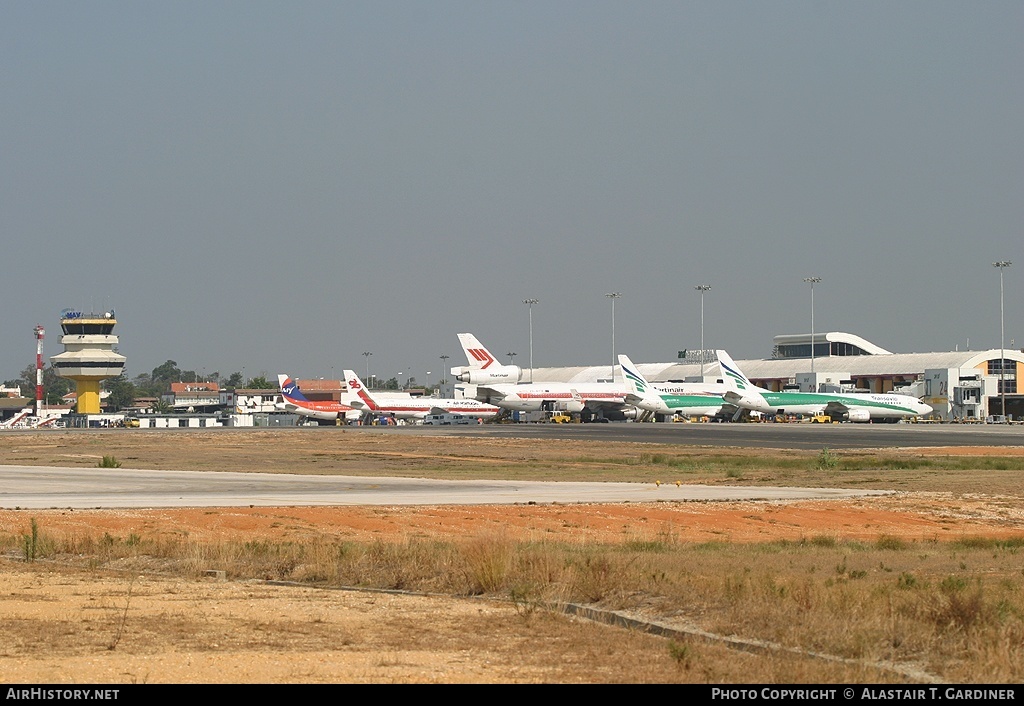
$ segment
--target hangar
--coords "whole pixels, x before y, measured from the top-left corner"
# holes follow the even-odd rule
[[[814,354],[812,367],[810,334],[779,335],[774,338],[772,358],[766,359],[738,360],[737,364],[752,381],[775,392],[787,388],[808,391],[858,390],[879,393],[898,391],[920,398],[935,409],[935,417],[944,420],[984,420],[990,416],[1003,414],[1001,400],[1005,398],[1005,414],[1014,419],[1024,419],[1024,394],[1018,391],[1017,381],[1024,373],[1024,351],[999,349],[920,353],[892,353],[858,336],[842,332],[815,333],[813,337]],[[635,364],[651,382],[700,381],[703,364],[704,379],[713,381],[720,377],[714,350],[679,351],[678,362]],[[611,379],[611,366],[534,368],[534,381],[571,382],[591,382]]]

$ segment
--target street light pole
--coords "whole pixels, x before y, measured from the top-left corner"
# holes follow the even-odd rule
[[[532,305],[539,303],[539,299],[534,298],[523,299],[523,303],[528,305],[529,309],[529,326],[530,348],[530,383],[533,384],[533,370],[534,366],[533,353],[533,336],[532,313]]]
[[[998,261],[992,264],[999,270],[1000,282],[1000,315],[1001,337],[1000,376],[1000,387],[1001,413],[1005,419],[1006,412],[1005,407],[1005,357],[1004,342],[1005,338],[1004,319],[1004,301],[1003,278],[1003,271],[1013,263],[1009,261]]]
[[[614,370],[616,362],[615,351],[615,300],[623,295],[619,292],[612,292],[604,294],[611,299],[611,331],[612,353],[612,365],[611,374],[614,379]]]
[[[813,277],[803,278],[803,282],[810,283],[811,297],[811,373],[814,374],[815,370],[814,362],[815,358],[815,339],[814,316],[814,284],[822,282],[821,277]],[[817,389],[816,379],[814,382],[815,389]]]
[[[703,383],[704,369],[704,296],[706,292],[712,290],[710,285],[701,284],[695,286],[695,290],[700,291],[701,305],[701,334],[700,339],[701,347],[701,351],[700,355],[701,359],[701,380]]]
[[[365,350],[362,354],[364,356],[366,363],[365,370],[366,380],[368,384],[370,380],[369,371],[369,358],[373,353]]]
[[[438,356],[442,362],[441,373],[441,378],[439,384],[441,391],[440,393],[443,398],[444,392],[445,376],[445,372],[447,369],[447,365],[446,361],[451,356],[445,355]],[[454,392],[453,395],[454,398]]]

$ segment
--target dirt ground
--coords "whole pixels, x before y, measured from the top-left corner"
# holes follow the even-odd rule
[[[27,565],[12,555],[0,562],[0,672],[7,683],[156,683],[467,682],[678,681],[679,675],[660,638],[629,633],[581,621],[575,627],[581,665],[544,659],[552,643],[565,639],[556,627],[565,617],[524,614],[514,605],[476,600],[326,590],[207,579],[198,582],[161,575],[158,568],[120,572],[75,570],[42,562]],[[914,491],[849,501],[580,505],[530,505],[471,507],[313,507],[126,510],[0,510],[0,535],[25,535],[32,519],[51,536],[100,535],[188,538],[197,542],[263,539],[297,541],[324,537],[360,541],[484,536],[569,541],[620,542],[667,536],[686,542],[717,540],[752,542],[820,536],[867,540],[885,535],[912,540],[949,539],[966,536],[1019,537],[1024,531],[1024,504],[1012,497]],[[0,449],[9,463],[25,463],[28,455],[41,465],[68,465],[69,448],[81,456],[81,441],[43,437],[34,441],[0,439]],[[132,456],[132,467],[159,467],[167,458],[171,467],[180,467],[189,445],[169,449],[158,436],[120,453]],[[934,453],[971,455],[994,452],[980,449],[941,450]],[[274,455],[269,445],[255,452],[263,461]],[[1019,455],[1022,449],[996,449],[1001,455]],[[287,458],[274,457],[279,468]]]

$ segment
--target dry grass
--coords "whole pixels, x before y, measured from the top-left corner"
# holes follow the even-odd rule
[[[1,599],[8,619],[0,629],[9,657],[58,660],[68,675],[106,651],[121,657],[120,670],[81,678],[91,682],[175,680],[167,666],[145,656],[163,638],[177,655],[201,650],[226,660],[219,673],[202,681],[493,681],[803,683],[943,681],[957,683],[1021,683],[1024,678],[1024,534],[1019,530],[1024,494],[1019,449],[984,458],[890,450],[822,453],[778,452],[477,439],[457,445],[449,439],[332,433],[252,432],[189,435],[185,458],[166,453],[149,432],[91,435],[60,434],[0,438],[9,464],[96,465],[96,459],[114,453],[127,467],[247,470],[486,478],[680,480],[686,482],[865,487],[937,492],[967,500],[980,493],[991,510],[983,520],[994,532],[935,539],[876,531],[869,541],[826,531],[786,540],[687,542],[670,525],[606,541],[571,532],[518,534],[482,525],[460,535],[345,539],[328,527],[302,526],[301,536],[232,538],[151,530],[54,532],[25,512],[25,531],[0,534],[0,546],[41,584],[49,574],[85,584],[113,581],[92,608],[71,610],[55,623],[16,617],[28,588]],[[568,602],[618,611],[682,631],[669,639],[567,619],[555,610]],[[341,586],[396,590],[452,596],[441,619],[405,611],[399,599],[324,590]],[[263,647],[277,655],[258,672],[227,666],[229,654],[248,664]],[[354,671],[340,673],[325,667],[363,650],[376,656]],[[303,590],[301,607],[278,613],[269,596]],[[199,579],[210,569],[227,572],[226,584],[204,584]],[[245,582],[250,579],[294,582],[307,588],[275,588]],[[356,610],[367,622],[343,624],[336,610]],[[704,639],[713,635],[747,641],[738,653],[735,643]],[[377,613],[373,600],[387,601],[391,612]],[[157,603],[161,591],[178,603]],[[217,634],[214,647],[198,636]],[[286,652],[290,668],[277,666]]]
[[[703,631],[848,659],[867,666],[883,662],[905,665],[950,682],[1010,683],[1024,680],[1024,540],[965,539],[952,542],[909,542],[886,536],[871,544],[816,537],[800,542],[691,544],[652,540],[612,545],[586,543],[522,542],[491,534],[450,541],[352,542],[317,540],[300,543],[267,541],[199,543],[185,539],[152,541],[143,536],[53,538],[41,526],[39,543],[62,565],[80,565],[94,570],[151,571],[197,579],[211,567],[225,571],[231,580],[258,579],[293,582],[320,587],[348,586],[509,600],[521,615],[570,602],[624,612],[678,628],[698,627]],[[745,681],[778,681],[778,650],[772,659],[760,659]],[[16,548],[18,538],[7,538],[8,548]],[[679,665],[694,661],[675,654]]]

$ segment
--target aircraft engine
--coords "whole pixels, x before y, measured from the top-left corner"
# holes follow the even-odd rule
[[[586,405],[583,401],[575,400],[568,400],[563,403],[557,403],[556,408],[561,411],[572,413],[579,413],[583,411]]]
[[[849,409],[846,414],[846,419],[851,422],[856,422],[865,423],[870,421],[870,413],[864,409]]]
[[[626,407],[622,413],[625,419],[638,419],[642,414],[643,410],[636,407]]]
[[[472,384],[495,384],[506,383],[513,384],[518,383],[521,369],[517,366],[493,366],[487,369],[471,368],[461,368],[457,374],[453,371],[459,381]]]

